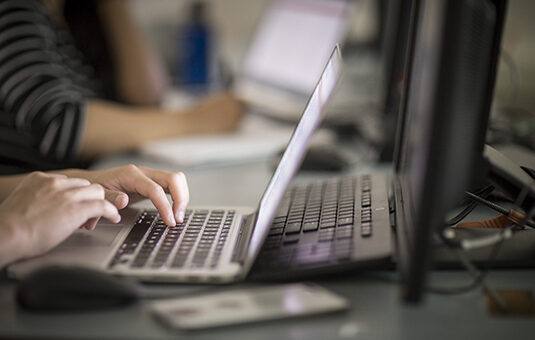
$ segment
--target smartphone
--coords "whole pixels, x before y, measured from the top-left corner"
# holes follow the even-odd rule
[[[201,294],[189,297],[183,297],[170,300],[158,301],[151,304],[151,311],[157,318],[173,329],[186,330],[196,330],[271,320],[334,312],[348,310],[349,304],[347,300],[317,285],[294,283],[296,284],[273,285]]]

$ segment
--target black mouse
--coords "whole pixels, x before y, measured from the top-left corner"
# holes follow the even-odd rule
[[[38,268],[20,280],[17,287],[17,299],[19,304],[28,309],[38,311],[74,311],[103,309],[128,305],[139,299],[143,295],[142,287],[134,282],[124,278],[116,277],[102,271],[83,267],[63,266],[54,265]]]

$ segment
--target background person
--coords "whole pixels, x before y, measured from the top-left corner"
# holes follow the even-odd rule
[[[94,5],[96,13],[101,20],[103,36],[107,38],[108,52],[89,40],[82,42],[97,55],[109,55],[113,62],[103,65],[113,65],[115,71],[111,74],[88,65],[88,57],[79,51],[62,16],[66,5],[79,1],[62,2],[31,0],[22,1],[4,0],[0,2],[0,160],[0,173],[9,174],[33,171],[85,166],[87,161],[106,154],[134,148],[152,140],[188,135],[231,131],[236,128],[243,110],[241,103],[228,94],[220,94],[207,98],[191,108],[168,114],[155,105],[165,88],[165,80],[153,53],[149,49],[140,31],[136,29],[125,3],[119,0],[87,2]],[[108,74],[114,80],[111,85],[104,77]],[[93,27],[86,27],[87,31],[93,31]]]

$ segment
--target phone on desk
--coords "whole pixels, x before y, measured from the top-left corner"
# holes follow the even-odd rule
[[[154,302],[151,306],[152,313],[160,320],[173,329],[184,330],[197,330],[248,323],[335,312],[346,310],[349,306],[347,300],[321,287],[314,285],[297,283],[293,284],[278,285],[257,287],[203,294],[163,301]]]

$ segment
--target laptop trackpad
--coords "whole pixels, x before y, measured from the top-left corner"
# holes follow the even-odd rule
[[[102,225],[98,225],[95,229],[91,231],[83,229],[78,230],[65,240],[60,246],[61,248],[68,247],[84,247],[91,246],[89,247],[100,246],[109,246],[113,244],[113,242],[123,227],[122,225],[113,225],[106,224]]]
[[[8,276],[14,278],[19,278],[24,276],[36,268],[48,265],[78,265],[98,268],[102,268],[112,248],[112,244],[119,234],[124,225],[111,225],[99,225],[94,231],[82,230],[78,230],[58,246],[53,249],[49,252],[41,256],[15,263],[8,267]]]

